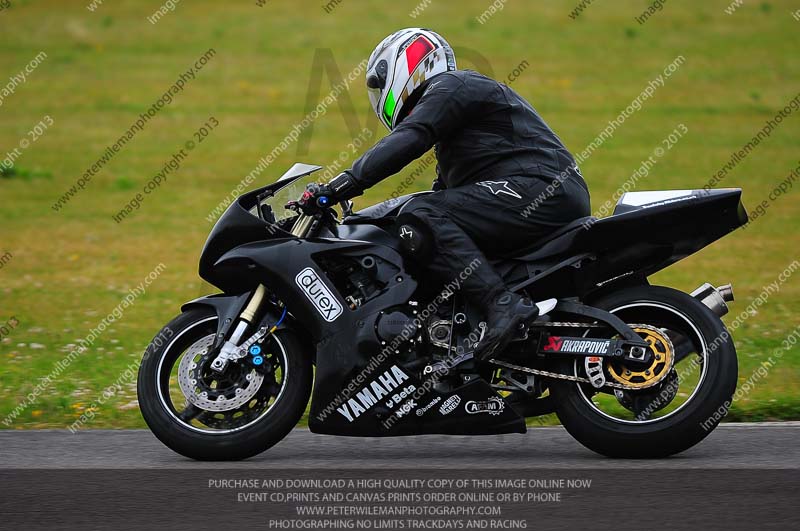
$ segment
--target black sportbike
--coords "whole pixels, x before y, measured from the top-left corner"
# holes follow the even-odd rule
[[[298,200],[276,203],[277,193],[302,188],[300,181],[321,167],[296,163],[278,182],[240,196],[214,225],[200,259],[200,276],[223,292],[185,303],[180,314],[161,331],[144,355],[138,377],[139,406],[149,427],[164,444],[182,455],[201,460],[232,460],[250,457],[278,443],[302,419],[311,396],[307,427],[315,433],[355,436],[525,433],[527,418],[555,412],[569,433],[588,448],[610,457],[658,458],[681,452],[701,441],[723,418],[737,383],[737,359],[733,342],[720,318],[733,298],[731,288],[703,284],[692,294],[649,284],[648,277],[747,223],[739,189],[625,193],[610,218],[581,218],[510,256],[490,257],[512,290],[540,300],[544,315],[529,326],[520,328],[508,349],[483,362],[473,358],[473,348],[485,331],[481,309],[466,304],[457,287],[470,270],[454,271],[452,281],[444,283],[422,275],[420,266],[402,257],[394,221],[413,194],[352,213],[352,202],[343,203],[340,217],[327,198],[315,196],[312,182]]]

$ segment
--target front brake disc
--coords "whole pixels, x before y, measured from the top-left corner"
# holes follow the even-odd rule
[[[211,334],[197,341],[189,347],[180,362],[178,369],[178,380],[181,391],[185,397],[190,403],[203,410],[219,412],[234,410],[239,408],[248,402],[256,395],[264,380],[264,375],[255,370],[243,365],[237,364],[229,366],[228,371],[234,371],[232,377],[224,377],[206,369],[210,364],[209,347],[214,343],[215,335]]]

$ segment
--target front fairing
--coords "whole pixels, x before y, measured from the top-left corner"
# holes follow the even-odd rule
[[[224,291],[226,286],[222,285],[220,276],[213,266],[223,254],[243,244],[280,238],[289,239],[294,237],[286,230],[291,226],[294,214],[288,216],[279,201],[275,201],[281,191],[289,190],[300,179],[322,168],[321,167],[302,164],[296,164],[276,182],[241,195],[229,206],[213,227],[207,239],[200,257],[199,272],[200,277]],[[264,219],[258,215],[257,205],[271,203],[274,215],[274,219]]]

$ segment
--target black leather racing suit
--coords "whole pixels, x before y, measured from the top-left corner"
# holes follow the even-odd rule
[[[359,188],[364,189],[399,171],[435,145],[439,191],[415,198],[404,207],[397,223],[419,227],[432,240],[434,249],[424,260],[426,267],[443,281],[448,282],[466,268],[473,272],[462,284],[462,291],[474,304],[484,304],[505,289],[503,281],[490,265],[483,252],[492,255],[513,253],[516,248],[529,245],[564,224],[590,214],[588,189],[570,153],[529,103],[507,86],[473,71],[462,70],[438,74],[417,89],[421,95],[409,114],[386,136],[359,158],[350,171]]]

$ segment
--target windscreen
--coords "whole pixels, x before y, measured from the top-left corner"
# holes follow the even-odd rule
[[[291,201],[296,201],[301,197],[306,188],[306,185],[315,181],[314,173],[296,179],[276,191],[273,196],[264,200],[263,203],[269,205],[272,209],[277,224],[282,225],[282,222],[289,218],[295,217],[297,214],[292,210],[285,208],[285,205]]]
[[[287,232],[292,225],[291,219],[298,215],[293,211],[285,207],[289,202],[298,200],[305,190],[307,185],[317,180],[315,172],[321,168],[320,166],[296,163],[273,184],[267,187],[270,190],[265,190],[267,196],[262,199],[261,204],[270,206],[275,219],[275,226]],[[255,216],[259,216],[254,206],[249,212]]]

